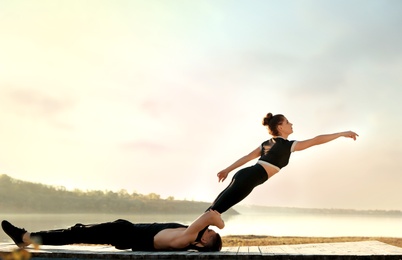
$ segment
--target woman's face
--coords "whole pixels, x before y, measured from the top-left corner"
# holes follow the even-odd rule
[[[293,133],[293,127],[292,129],[293,124],[288,121],[287,118],[284,118],[284,120],[278,127],[278,128],[282,134],[287,135],[291,135],[289,134]]]

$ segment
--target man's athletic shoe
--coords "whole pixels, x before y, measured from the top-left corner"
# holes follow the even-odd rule
[[[23,241],[23,236],[27,231],[24,229],[18,228],[13,225],[9,222],[5,220],[3,220],[1,224],[2,228],[7,235],[10,236],[15,243],[18,247],[24,247],[25,245],[25,243]]]

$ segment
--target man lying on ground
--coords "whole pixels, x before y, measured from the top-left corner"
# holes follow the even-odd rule
[[[204,213],[188,226],[177,223],[132,223],[126,220],[120,219],[113,222],[109,222],[89,225],[77,224],[67,229],[52,230],[36,232],[27,232],[25,229],[16,227],[6,220],[1,221],[2,227],[5,233],[10,236],[17,246],[24,247],[31,244],[46,245],[63,245],[83,243],[88,244],[109,244],[114,246],[118,249],[131,249],[134,251],[152,251],[185,250],[194,249],[200,251],[220,251],[222,245],[222,241],[220,235],[207,227],[210,225],[223,229],[224,223],[220,215],[217,211],[211,210]]]

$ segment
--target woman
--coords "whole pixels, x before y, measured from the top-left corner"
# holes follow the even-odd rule
[[[225,180],[230,172],[235,169],[254,159],[260,157],[255,165],[239,170],[233,177],[231,183],[218,196],[209,208],[222,213],[226,211],[249,195],[255,187],[263,183],[277,173],[288,164],[291,152],[304,150],[313,146],[326,143],[334,140],[340,137],[346,137],[356,140],[357,134],[351,131],[330,134],[320,135],[308,140],[300,141],[288,141],[288,136],[293,133],[292,124],[281,114],[274,115],[269,112],[264,118],[262,124],[268,128],[268,133],[274,137],[264,142],[257,148],[248,154],[242,157],[226,168],[217,174],[219,182]]]

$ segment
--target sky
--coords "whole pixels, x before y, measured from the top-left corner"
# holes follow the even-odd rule
[[[289,165],[271,179],[254,190],[241,204],[247,205],[324,208],[402,210],[402,183],[401,161],[402,155],[402,105],[400,101],[402,94],[402,2],[398,0],[357,0],[353,1],[289,0],[252,1],[230,0],[187,1],[183,0],[104,1],[44,0],[30,1],[0,0],[0,173],[22,180],[73,189],[138,192],[143,194],[158,193],[161,197],[211,202],[225,188],[235,171],[222,183],[218,183],[217,173],[270,138],[261,122],[266,113],[284,114],[293,125],[294,132],[289,140],[303,140],[322,134],[353,130],[361,136],[356,141],[344,138],[292,154]],[[257,161],[252,161],[243,166],[253,165]]]

